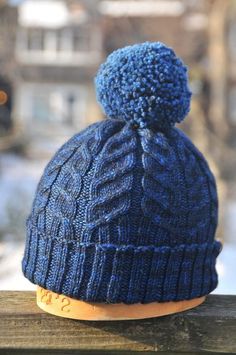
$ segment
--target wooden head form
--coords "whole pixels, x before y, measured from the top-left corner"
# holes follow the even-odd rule
[[[44,311],[57,316],[81,320],[91,320],[95,321],[108,320],[112,321],[117,320],[125,320],[149,318],[154,317],[158,317],[183,311],[193,308],[204,302],[206,296],[189,300],[173,302],[165,302],[161,303],[155,302],[144,304],[138,303],[129,305],[120,303],[114,304],[98,303],[86,302],[74,299],[61,294],[58,294],[38,286],[36,291],[37,297],[37,305]]]

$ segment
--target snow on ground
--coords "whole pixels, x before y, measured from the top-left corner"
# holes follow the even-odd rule
[[[31,160],[12,154],[0,154],[0,217],[0,289],[10,290],[15,289],[34,289],[33,285],[23,277],[21,270],[21,261],[23,254],[25,235],[25,220],[30,210],[36,187],[39,179],[47,162],[46,160]]]
[[[0,157],[0,197],[1,195],[0,204],[0,228],[5,223],[7,218],[6,214],[7,208],[6,208],[9,204],[21,208],[16,204],[22,205],[22,210],[25,206],[24,205],[26,202],[27,206],[31,204],[38,180],[43,171],[44,167],[46,164],[46,160],[30,160],[11,154],[2,154]],[[23,196],[27,198],[27,201],[24,200],[20,201]]]
[[[0,246],[0,255],[1,253],[1,248],[6,250],[4,251],[5,256],[0,261],[1,270],[0,268],[0,290],[35,290],[35,286],[24,277],[21,268],[21,261],[23,257],[24,247],[24,243],[19,243],[16,245],[12,243],[10,245],[6,243],[1,245]]]

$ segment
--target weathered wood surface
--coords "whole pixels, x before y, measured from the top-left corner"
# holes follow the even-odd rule
[[[157,318],[141,320],[100,322],[79,321],[57,317],[43,312],[36,305],[34,292],[15,292],[1,291],[0,296],[0,353],[5,355],[14,353],[29,354],[86,354],[90,353],[97,354],[133,354],[137,352],[143,352],[150,354],[157,352],[172,354],[197,354],[206,352],[215,353],[236,353],[236,296],[209,295],[205,303],[195,309],[172,315]]]

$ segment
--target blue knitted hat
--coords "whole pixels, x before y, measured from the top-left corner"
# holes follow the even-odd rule
[[[87,301],[128,304],[186,300],[209,294],[217,286],[216,259],[222,245],[214,239],[217,223],[217,196],[215,180],[203,156],[186,136],[173,125],[183,119],[189,110],[191,95],[189,90],[186,67],[170,48],[161,43],[147,43],[124,47],[112,53],[100,68],[95,80],[98,99],[109,119],[93,124],[73,137],[61,147],[46,167],[38,186],[31,213],[27,220],[27,239],[22,265],[24,275],[32,282],[52,291],[77,299]]]

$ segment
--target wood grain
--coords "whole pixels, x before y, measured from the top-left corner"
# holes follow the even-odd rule
[[[227,353],[236,354],[236,296],[210,295],[205,302],[197,308],[180,313],[159,318],[153,318],[141,320],[100,322],[92,321],[81,321],[62,318],[45,313],[36,306],[36,297],[34,292],[20,292],[0,291],[0,354],[20,353],[25,354],[85,354],[90,353],[99,354],[118,354],[121,350],[123,354],[133,354],[137,352],[143,352],[150,354],[157,352],[162,352],[170,354],[197,354],[206,352],[217,353]]]

